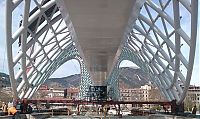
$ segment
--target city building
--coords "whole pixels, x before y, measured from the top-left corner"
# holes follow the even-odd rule
[[[121,100],[126,101],[165,101],[166,99],[161,95],[159,90],[157,89],[159,88],[155,88],[149,85],[145,85],[143,86],[139,87],[141,88],[124,88],[126,87],[120,88]]]
[[[79,95],[79,88],[72,87],[68,88],[49,88],[49,87],[45,85],[41,85],[41,86],[38,91],[38,93],[36,97],[39,98],[59,98],[74,99],[78,99]]]
[[[192,102],[194,106],[194,103],[196,105],[200,105],[200,86],[190,86],[187,93],[185,100],[185,103],[187,103],[187,101]]]
[[[140,88],[121,88],[120,91],[121,96],[123,101],[149,101],[149,91],[151,90],[151,86],[147,85],[143,85],[145,86],[141,86]]]
[[[50,88],[47,95],[48,95],[49,98],[63,98],[64,96],[64,90],[66,89],[62,88],[56,88],[58,89],[53,88]]]

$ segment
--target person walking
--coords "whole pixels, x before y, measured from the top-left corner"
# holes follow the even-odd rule
[[[192,109],[192,114],[196,114],[197,108],[195,104],[194,107]]]

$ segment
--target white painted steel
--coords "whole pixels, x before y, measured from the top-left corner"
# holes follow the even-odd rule
[[[197,1],[192,1],[184,0],[178,1],[174,0],[162,1],[163,0],[155,1],[147,0],[144,5],[142,9],[131,34],[131,47],[135,52],[139,52],[149,65],[152,72],[159,80],[159,82],[154,82],[162,86],[160,89],[167,97],[168,94],[168,100],[177,100],[177,103],[181,103],[184,99],[186,93],[190,83],[195,53],[197,29],[197,13],[198,5]],[[187,19],[188,22],[183,24],[182,20]],[[187,29],[183,28],[185,24],[187,27]],[[188,50],[188,54],[184,51]],[[189,16],[184,16],[185,13]],[[138,44],[134,43],[132,43],[137,41]],[[183,90],[182,85],[184,88]]]
[[[68,45],[72,44],[70,33],[57,8],[54,0],[49,1],[46,3],[42,3],[45,1],[38,2],[40,1],[32,1],[28,0],[24,1],[15,1],[15,2],[8,0],[6,4],[6,15],[7,13],[6,22],[7,20],[6,26],[7,46],[9,70],[10,77],[15,99],[20,98],[30,98],[39,87],[52,73],[46,73],[51,71],[47,68],[52,65],[54,61],[64,50]],[[15,20],[12,15],[18,7],[24,7],[22,13],[22,23],[16,31],[15,33],[10,33],[13,29],[12,22]],[[52,7],[51,14],[47,17],[45,12],[49,10]],[[19,41],[20,43],[19,39],[21,40],[21,44],[19,48],[15,48]],[[36,29],[32,29],[33,25],[30,25],[37,21],[35,28]],[[35,12],[34,11],[31,15],[31,11],[36,7],[38,7]],[[41,19],[44,19],[44,22],[40,24]],[[19,50],[16,54],[14,50]],[[17,68],[20,63],[20,69]],[[35,5],[34,7],[33,2]]]
[[[66,49],[75,45],[80,54],[79,60],[86,65],[91,74],[92,78],[97,82],[101,79],[100,85],[108,76],[112,76],[112,72],[117,70],[116,65],[120,64],[122,59],[138,57],[130,60],[136,63],[143,70],[148,70],[151,76],[155,78],[151,80],[170,101],[176,99],[178,104],[183,101],[190,83],[193,68],[195,53],[197,30],[197,21],[198,1],[196,0],[143,0],[124,0],[123,2],[119,0],[102,1],[94,0],[61,0],[57,1],[53,0],[6,0],[6,30],[7,52],[9,72],[14,98],[31,98],[34,93],[39,87],[62,63],[58,61],[64,58],[64,54],[69,53]],[[21,25],[17,28],[12,24],[15,20],[14,17],[19,6],[22,12]],[[117,79],[111,78],[107,81],[116,84]],[[16,46],[19,40],[21,38],[21,45],[17,50]],[[128,56],[127,48],[131,50],[133,56]],[[84,68],[81,70],[85,73],[85,65],[81,64]],[[31,12],[36,7],[39,7],[32,14]],[[51,13],[44,13],[52,8]],[[87,74],[86,78],[90,78],[89,74]],[[37,24],[32,25],[37,20]],[[140,58],[140,62],[135,60]],[[149,67],[144,67],[145,63]],[[33,29],[30,28],[31,24]],[[184,86],[184,89],[180,86]],[[44,20],[41,24],[42,19]],[[16,31],[13,30],[15,27]],[[59,10],[57,8],[58,4]],[[119,18],[118,20],[114,18]]]

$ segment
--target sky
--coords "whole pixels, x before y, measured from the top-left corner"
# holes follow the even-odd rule
[[[0,0],[0,35],[0,72],[3,72],[8,74],[7,58],[6,53],[5,30],[5,1],[7,0]],[[80,67],[78,63],[78,61],[74,60],[70,60],[64,64],[55,72],[54,73],[51,77],[62,77],[80,73]],[[191,84],[194,85],[200,85],[199,70],[200,65],[199,62],[199,54],[200,46],[199,48],[200,36],[200,23],[198,25],[197,48],[196,52],[195,63],[193,71],[192,79],[191,80]],[[13,21],[14,25],[15,26],[17,27],[19,23],[17,21],[19,21],[20,17],[21,16],[14,16],[16,17],[16,21],[14,23]],[[184,24],[188,25],[187,24],[187,21],[184,21],[183,25]],[[199,11],[198,16],[200,17],[200,8]],[[199,2],[199,7],[200,5],[200,0]],[[126,63],[126,65],[128,64],[130,63]],[[18,10],[15,11],[18,12]],[[130,65],[132,65],[131,62]],[[199,19],[200,22],[200,18]],[[70,70],[69,68],[70,66]]]

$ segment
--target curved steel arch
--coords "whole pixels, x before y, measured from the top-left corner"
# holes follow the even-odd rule
[[[13,90],[13,94],[15,99],[20,98],[31,98],[35,91],[37,91],[40,86],[45,80],[49,78],[54,71],[58,68],[66,61],[70,59],[75,58],[80,62],[81,74],[82,74],[81,81],[80,89],[81,91],[79,97],[84,98],[87,88],[92,84],[89,73],[88,73],[83,61],[78,52],[74,46],[75,43],[72,40],[72,36],[68,27],[64,21],[56,4],[54,0],[44,0],[40,3],[37,1],[25,0],[27,1],[20,0],[14,1],[8,0],[10,1],[6,1],[6,28],[7,50],[8,60],[11,83]],[[12,22],[16,19],[12,19],[14,15],[13,13],[19,6],[24,8],[22,15],[22,19],[19,23],[20,25],[16,32],[12,33],[13,27]],[[19,48],[15,47],[19,44]]]
[[[119,99],[120,97],[119,90],[117,89],[119,89],[118,85],[116,85],[118,82],[119,77],[120,73],[120,67],[119,67],[121,62],[124,60],[128,60],[134,63],[138,66],[141,67],[139,68],[145,72],[149,73],[151,78],[150,78],[152,81],[153,82],[155,81],[152,79],[156,78],[154,77],[153,76],[149,70],[149,69],[146,63],[142,61],[141,57],[140,57],[139,53],[134,52],[128,45],[128,43],[126,43],[123,48],[118,60],[118,61],[115,66],[113,70],[106,83],[111,89],[108,94],[110,95],[108,96],[113,98],[111,99],[117,100],[121,100]]]
[[[53,73],[55,72],[53,71],[55,71],[62,65],[66,62],[72,59],[76,59],[79,63],[80,65],[80,69],[81,79],[80,86],[79,99],[85,99],[87,95],[87,92],[89,88],[89,86],[93,85],[93,83],[90,76],[84,63],[82,58],[80,56],[78,52],[78,51],[72,43],[73,46],[66,48],[65,49],[63,53],[59,56],[60,58],[54,62],[55,63],[51,65],[53,66],[48,68],[50,69],[54,69],[50,72]],[[48,75],[47,79],[49,77]],[[40,84],[42,84],[41,82]]]
[[[89,74],[86,68],[82,58],[79,55],[78,51],[73,44],[71,44],[72,46],[69,45],[69,46],[65,48],[63,52],[58,56],[57,60],[51,64],[52,65],[48,67],[47,72],[46,74],[45,72],[46,78],[42,79],[42,81],[38,82],[38,85],[40,85],[44,83],[46,79],[47,79],[61,66],[66,62],[70,60],[75,59],[79,62],[80,66],[80,70],[81,78],[80,86],[79,99],[83,99],[86,98],[88,89],[89,89],[89,86],[93,85],[93,82],[92,82]],[[31,98],[32,94],[31,96],[30,94],[28,98]]]
[[[121,53],[118,59],[118,61],[107,81],[107,84],[111,86],[112,89],[117,89],[116,85],[112,85],[117,83],[118,71],[118,65],[122,59],[128,59],[140,66],[142,70],[149,72],[152,78],[152,82],[155,83],[167,98],[168,100],[172,100],[176,99],[178,103],[182,102],[184,98],[190,82],[193,67],[195,52],[197,28],[197,17],[198,1],[194,0],[183,0],[175,1],[177,0],[156,1],[146,0],[136,21],[133,20],[129,25],[129,30],[126,31],[122,42]],[[55,0],[44,0],[40,3],[36,0],[32,1],[28,0],[6,0],[6,29],[7,51],[10,78],[14,94],[14,98],[21,98],[31,96],[38,88],[38,86],[50,76],[60,64],[57,60],[62,60],[66,48],[73,46],[72,38],[75,37],[73,29],[70,23],[65,24],[63,19],[56,5]],[[12,22],[13,13],[22,3],[23,5],[22,22],[19,28],[13,34],[12,31],[13,27]],[[185,30],[181,20],[188,18],[187,25],[190,33]],[[18,44],[17,40],[20,40],[20,48],[16,54],[15,48]],[[36,9],[31,9],[32,3],[35,3]],[[119,91],[115,90],[113,91],[117,91],[115,97],[117,100]],[[179,81],[184,85],[184,89],[181,88]],[[87,72],[84,64],[82,71]],[[86,73],[85,77],[89,79],[90,75]],[[188,16],[181,16],[185,12]],[[70,49],[67,53],[73,52]],[[189,51],[187,55],[185,50]],[[180,72],[182,68],[184,72]]]
[[[108,80],[108,86],[113,80],[117,80],[118,75],[117,67],[121,60],[125,58],[137,64],[141,69],[149,72],[153,83],[158,87],[168,100],[177,100],[177,103],[181,103],[183,101],[190,83],[193,66],[194,62],[196,42],[197,28],[197,21],[198,1],[194,1],[182,0],[178,1],[174,0],[162,1],[157,1],[147,0],[144,4],[137,19],[130,32],[126,32],[126,37],[122,46],[121,54],[118,58],[118,62],[116,63],[115,67]],[[189,20],[184,24],[180,21],[185,19]],[[140,66],[145,63],[147,67]],[[188,26],[184,30],[184,25]],[[180,16],[182,15],[186,14],[186,16]],[[120,95],[118,94],[112,94],[115,95]]]

